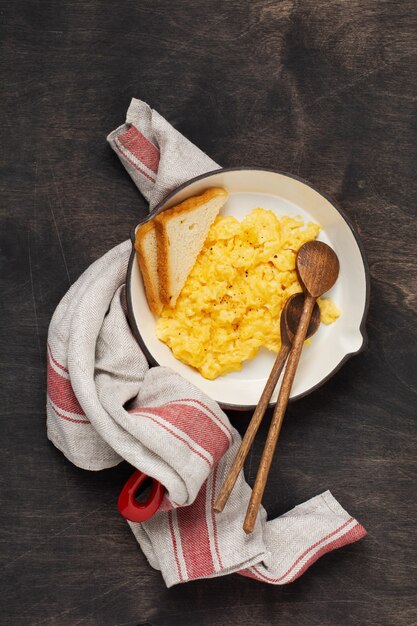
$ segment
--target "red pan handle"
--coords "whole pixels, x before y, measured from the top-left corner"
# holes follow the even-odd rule
[[[137,469],[128,480],[124,486],[119,496],[118,503],[118,509],[121,515],[131,522],[142,522],[147,520],[156,513],[160,506],[163,498],[165,489],[157,480],[151,479],[153,482],[150,494],[147,500],[142,503],[137,502],[135,497],[138,490],[145,480],[149,477]]]

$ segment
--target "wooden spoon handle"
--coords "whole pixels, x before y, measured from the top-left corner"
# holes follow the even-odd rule
[[[253,530],[261,501],[265,488],[269,472],[288,401],[292,385],[315,303],[315,298],[307,294],[305,300],[303,310],[297,330],[288,359],[283,380],[269,430],[253,490],[251,496],[243,526],[244,532],[249,533]]]
[[[265,386],[247,429],[238,451],[226,477],[214,505],[214,510],[220,512],[223,510],[237,479],[262,420],[285,363],[290,347],[289,345],[283,345],[280,350],[277,356]]]

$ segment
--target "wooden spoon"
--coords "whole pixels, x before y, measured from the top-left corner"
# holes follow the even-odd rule
[[[283,368],[291,347],[301,316],[305,299],[304,294],[300,293],[292,296],[287,300],[282,311],[280,320],[281,348],[277,356],[268,379],[240,446],[214,505],[214,511],[221,512],[224,508],[251,447]],[[306,337],[311,337],[318,329],[320,322],[320,315],[319,306],[315,305]]]
[[[273,456],[286,409],[292,385],[314,307],[317,298],[330,289],[337,279],[339,271],[339,262],[335,253],[329,246],[322,242],[315,241],[304,244],[298,252],[296,264],[300,279],[304,286],[306,295],[301,317],[288,359],[283,379],[257,475],[244,522],[243,528],[246,533],[252,532],[265,488]]]

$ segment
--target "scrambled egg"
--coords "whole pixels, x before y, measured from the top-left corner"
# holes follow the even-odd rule
[[[278,219],[272,211],[257,207],[240,222],[233,217],[218,217],[211,228],[203,248],[187,280],[174,309],[165,306],[157,323],[157,337],[169,346],[177,359],[195,368],[207,379],[213,379],[218,376],[241,368],[243,361],[253,358],[261,346],[275,352],[280,350],[280,314],[285,302],[292,294],[302,291],[295,269],[296,254],[301,245],[316,238],[321,227],[311,222],[307,224],[287,216]],[[327,324],[336,320],[340,314],[335,304],[329,299],[322,299],[319,303],[322,321]]]

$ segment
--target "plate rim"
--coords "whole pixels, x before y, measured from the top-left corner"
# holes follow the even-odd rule
[[[349,227],[359,248],[365,273],[365,306],[359,327],[359,331],[362,337],[362,343],[358,349],[345,355],[331,372],[318,383],[302,393],[290,398],[289,402],[293,402],[309,395],[321,387],[335,375],[350,358],[363,352],[368,347],[368,335],[366,329],[366,324],[370,302],[370,275],[369,266],[362,241],[351,219],[332,197],[321,191],[313,184],[303,178],[285,171],[272,168],[245,166],[241,167],[217,168],[208,172],[194,177],[183,183],[167,194],[144,219],[140,221],[131,229],[130,236],[132,247],[129,259],[126,277],[126,299],[128,319],[132,332],[144,353],[149,363],[153,366],[161,366],[150,352],[143,339],[135,319],[131,289],[131,281],[133,265],[136,255],[134,246],[136,229],[141,225],[147,222],[161,212],[169,208],[164,206],[175,194],[197,181],[210,177],[221,172],[244,171],[257,171],[275,173],[295,180],[309,187],[328,201],[338,212]],[[253,411],[257,405],[242,405],[227,403],[222,403],[216,400],[222,409],[240,411]],[[270,402],[267,408],[274,408],[277,402]]]

